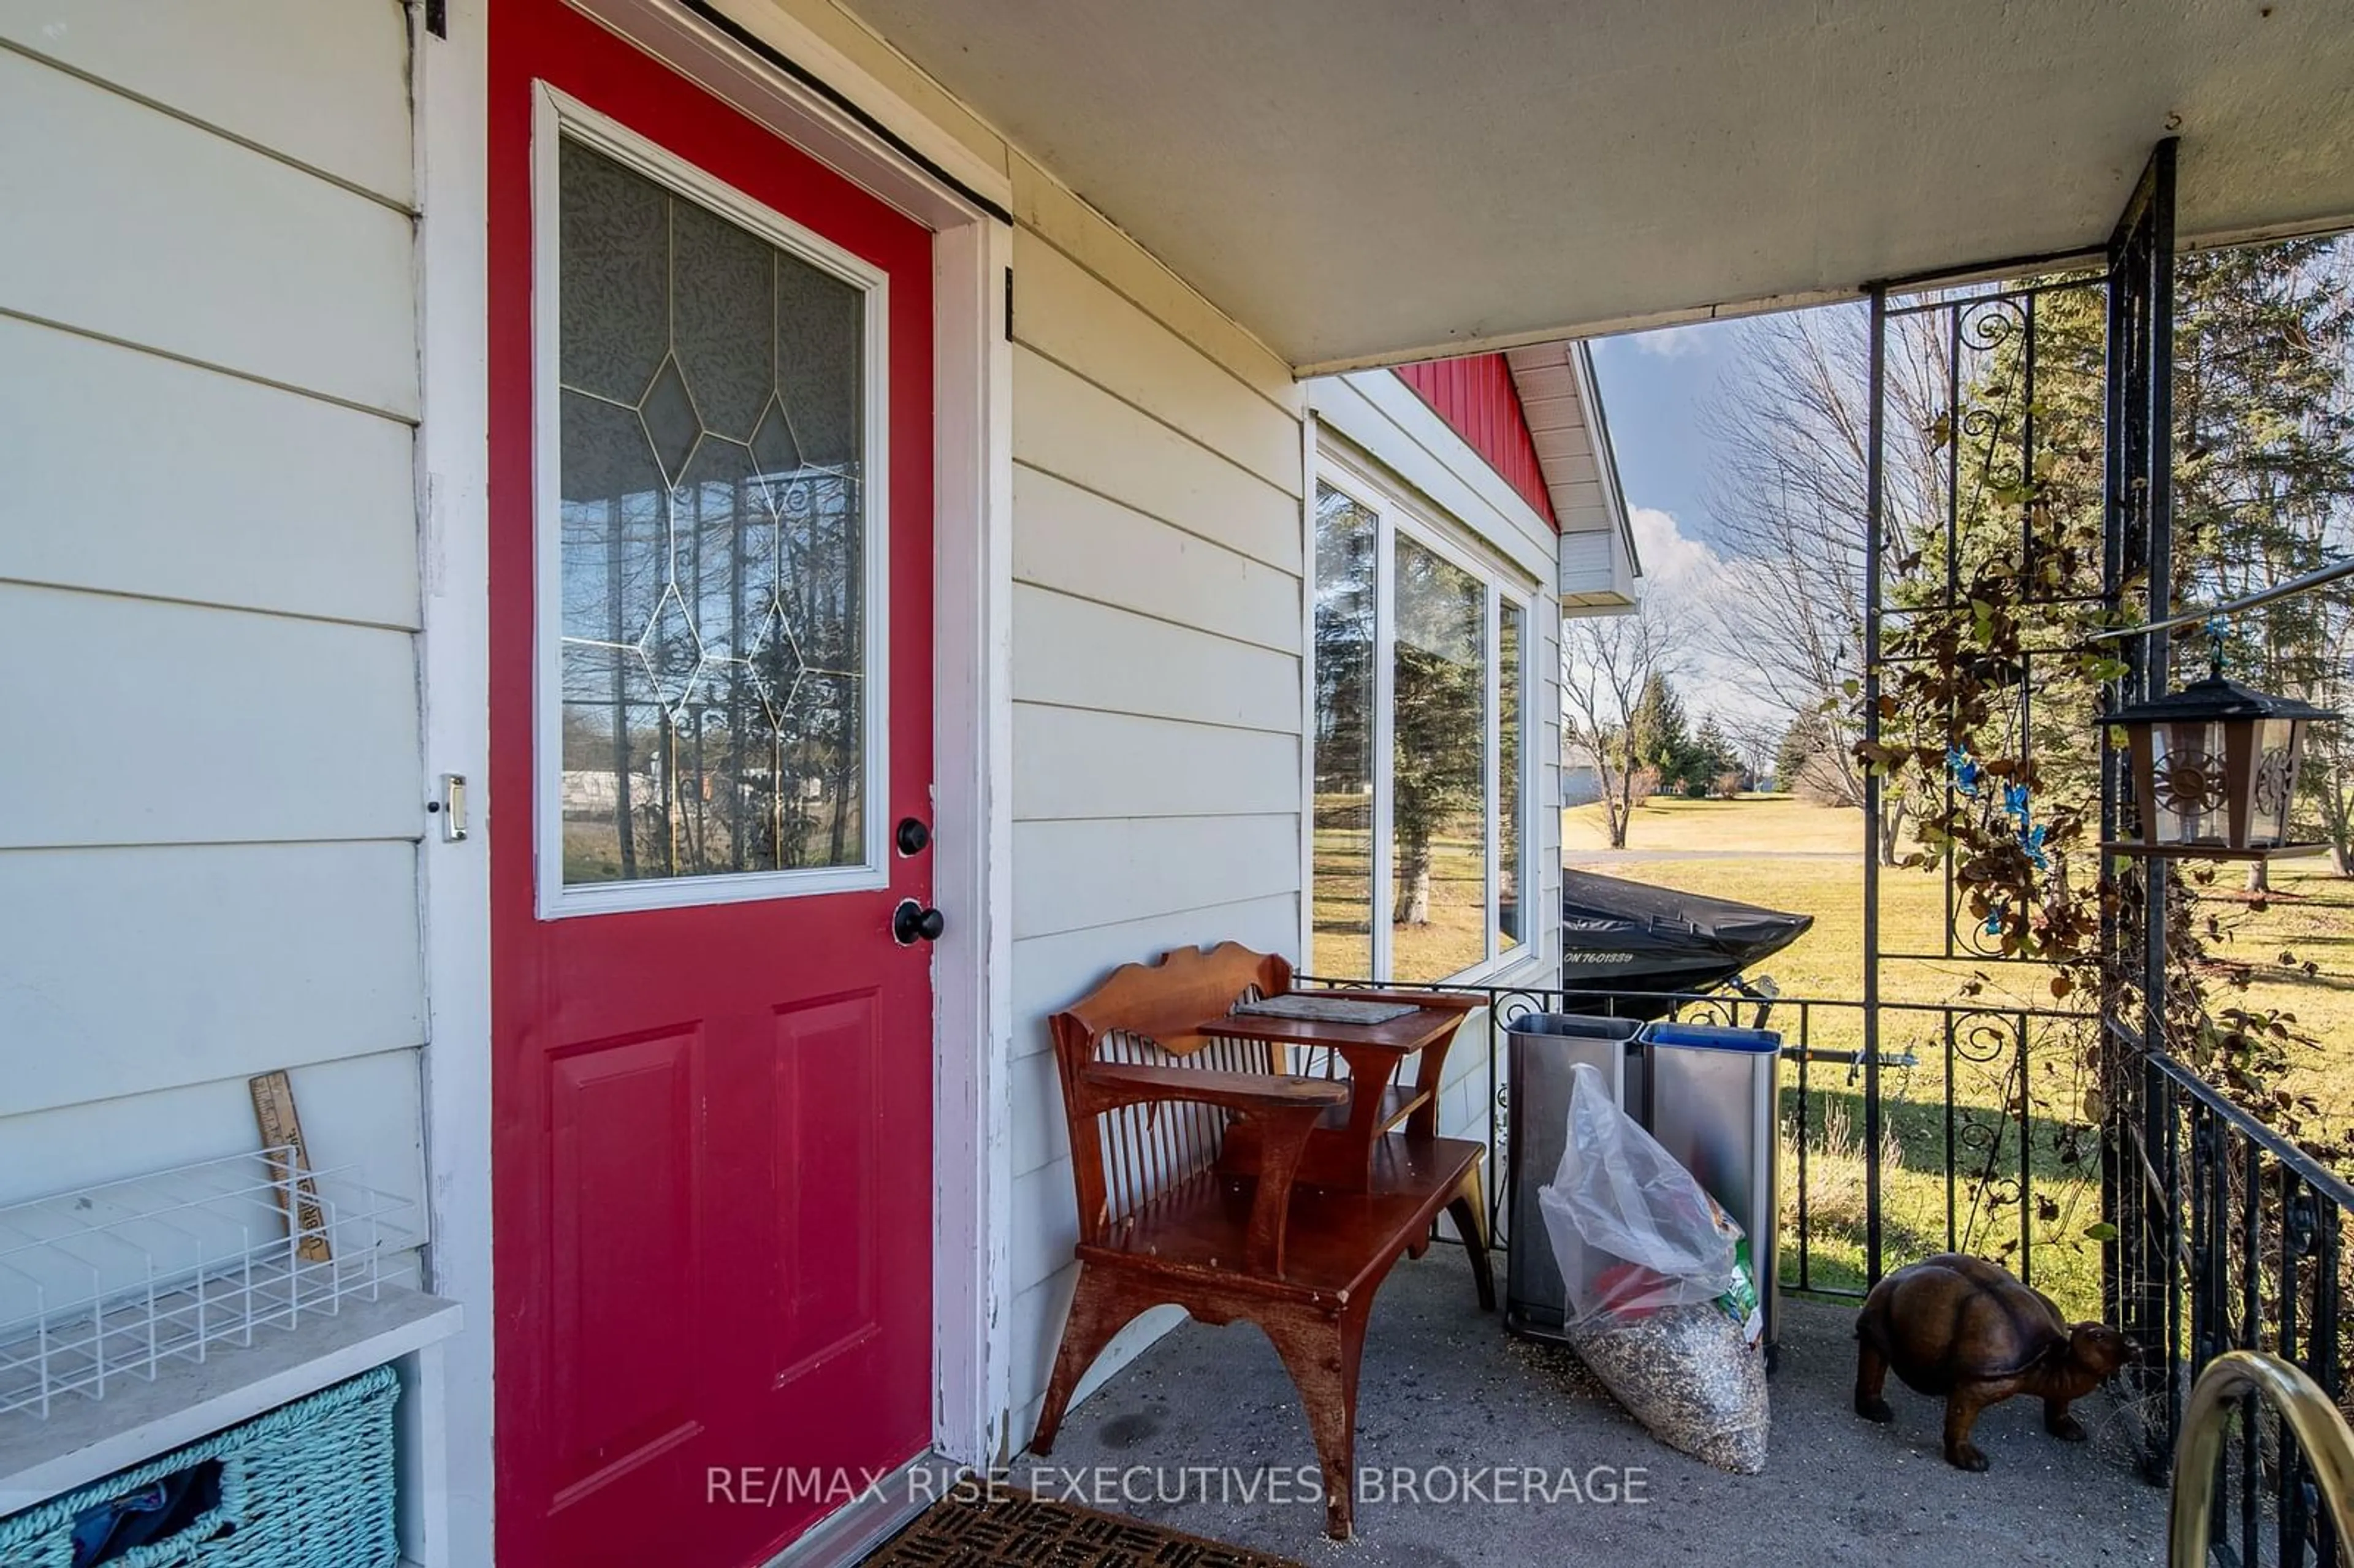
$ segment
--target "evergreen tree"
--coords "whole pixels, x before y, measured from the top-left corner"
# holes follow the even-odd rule
[[[2354,507],[2354,290],[2342,241],[2307,239],[2214,250],[2184,257],[2178,264],[2175,399],[2175,602],[2197,604],[2238,597],[2312,569],[2354,546],[2348,525]],[[2354,636],[2354,593],[2338,584],[2238,619],[2229,630],[2227,665],[2241,679],[2340,707],[2350,695],[2347,655]],[[2301,811],[2332,844],[2339,874],[2354,872],[2354,751],[2336,726],[2318,727],[2301,781]],[[2204,638],[2179,637],[2177,679],[2197,678],[2210,652]],[[2261,861],[2251,869],[2251,886],[2263,885]]]
[[[1694,747],[1700,759],[1711,775],[1729,770],[1737,770],[1740,765],[1736,751],[1715,715],[1706,715],[1694,738]]]
[[[1662,791],[1682,790],[1694,774],[1695,753],[1682,704],[1667,677],[1655,673],[1648,679],[1633,717],[1633,753],[1637,766],[1655,770]]]
[[[1773,760],[1773,786],[1777,792],[1796,794],[1802,772],[1820,744],[1819,726],[1809,727],[1808,715],[1801,715],[1793,718],[1783,732]]]

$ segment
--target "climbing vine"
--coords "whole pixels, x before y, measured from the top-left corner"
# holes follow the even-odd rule
[[[2023,461],[2034,422],[2067,429],[2064,386],[2025,399],[1999,364],[1929,437],[1955,448],[1953,526],[1899,557],[1882,639],[1877,739],[1858,744],[1856,758],[1913,817],[1914,843],[1900,864],[1925,872],[1951,865],[1957,926],[1967,920],[1974,949],[1998,959],[2036,960],[2051,1003],[2083,1010],[2089,1022],[2068,1063],[2045,1063],[2035,1082],[2004,1086],[2012,1113],[2056,1124],[2063,1161],[2087,1157],[2125,1063],[2105,1059],[2099,1017],[2154,1022],[2158,1044],[2263,1120],[2343,1165],[2350,1150],[2318,1126],[2318,1105],[2281,1086],[2293,1050],[2312,1044],[2291,1012],[2245,1004],[2249,967],[2221,960],[2233,922],[2193,895],[2214,883],[2213,866],[2191,863],[2165,876],[2167,947],[2160,996],[2149,1006],[2138,943],[2146,878],[2134,860],[2101,849],[2099,714],[2129,670],[2113,632],[2141,584],[2105,594],[2098,452],[2055,439]],[[1981,969],[1958,985],[1959,1000],[1986,997],[1997,983]]]

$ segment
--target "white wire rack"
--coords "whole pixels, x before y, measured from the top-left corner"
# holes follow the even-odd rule
[[[25,1410],[46,1419],[54,1402],[69,1394],[101,1399],[111,1383],[152,1379],[169,1360],[203,1361],[212,1346],[249,1345],[260,1330],[294,1328],[305,1316],[334,1312],[346,1298],[376,1299],[392,1257],[416,1243],[401,1224],[413,1209],[408,1200],[359,1184],[347,1167],[304,1174],[282,1147],[219,1159],[0,1208],[0,1414]]]

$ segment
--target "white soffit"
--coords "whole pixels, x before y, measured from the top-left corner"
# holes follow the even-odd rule
[[[1566,603],[1628,604],[1641,570],[1588,348],[1579,342],[1558,342],[1511,348],[1505,355],[1561,532],[1561,588]],[[1596,598],[1596,573],[1605,587]]]
[[[1436,6],[1415,0],[1197,0],[1140,5],[1082,0],[848,0],[858,16],[1305,374],[1849,294],[1867,281],[2100,244],[2157,139],[2181,134],[2179,231],[2190,240],[2330,225],[2354,217],[2354,16],[2346,0],[1967,0],[1893,5],[1857,0],[1507,0]]]
[[[1583,344],[1553,343],[1511,349],[1506,356],[1549,494],[1564,532],[1625,531],[1628,524],[1614,464],[1588,403],[1597,404]]]

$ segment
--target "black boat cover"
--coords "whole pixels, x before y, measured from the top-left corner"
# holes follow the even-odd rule
[[[1564,869],[1564,989],[1637,994],[1705,991],[1737,975],[1745,968],[1787,947],[1812,927],[1813,916],[1779,912],[1737,902],[1660,888],[1585,871]]]

